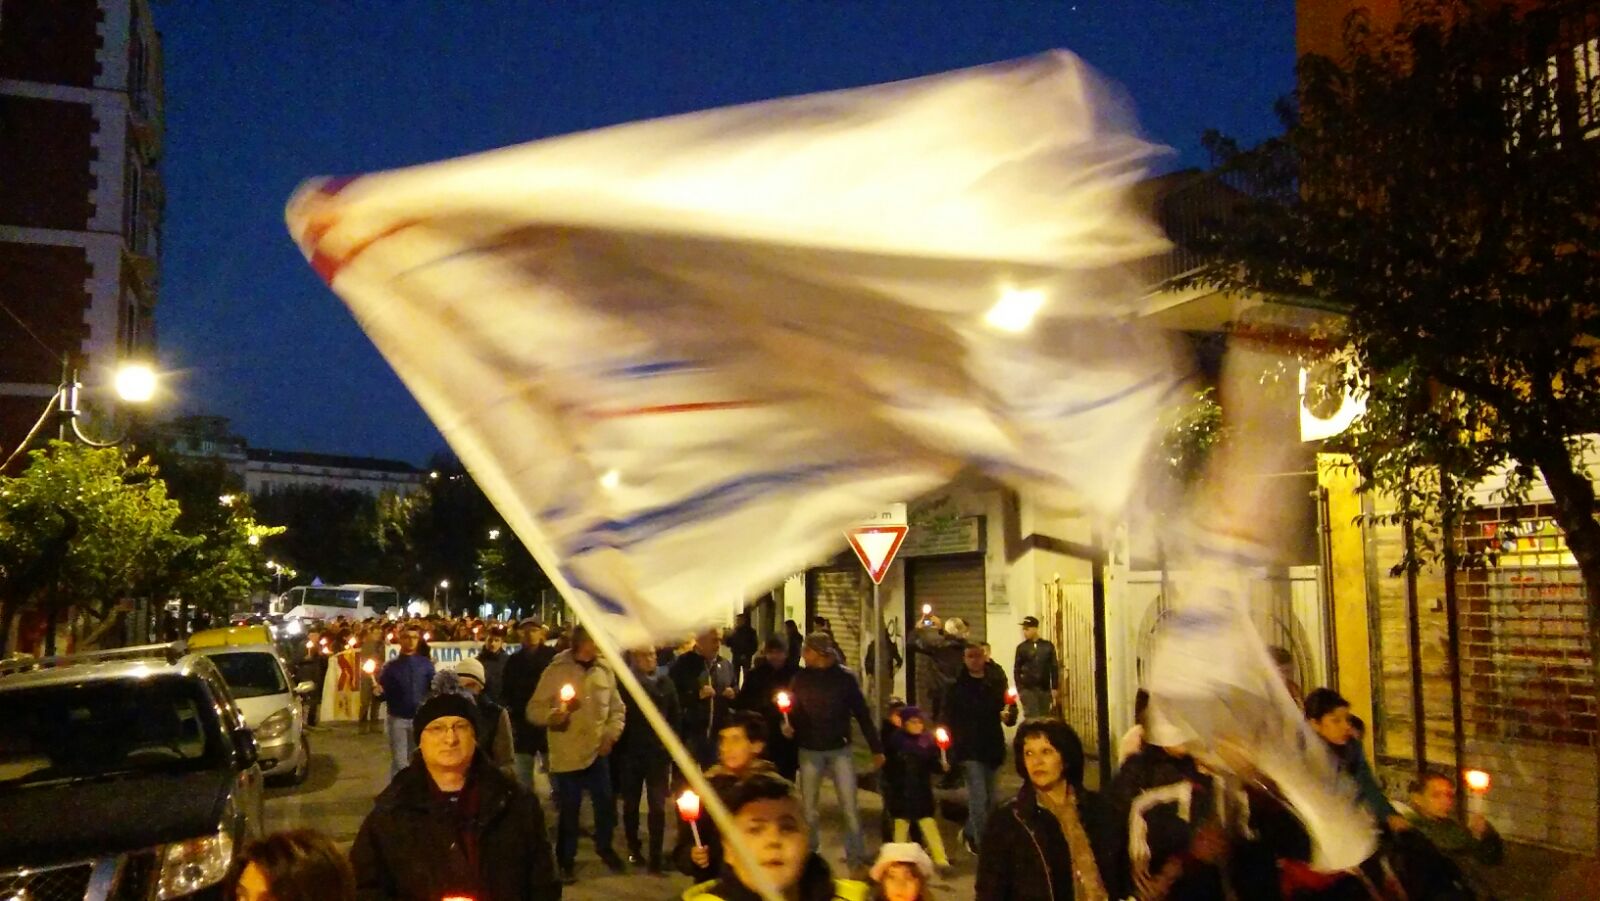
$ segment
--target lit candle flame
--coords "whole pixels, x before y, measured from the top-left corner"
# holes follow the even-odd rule
[[[559,696],[562,703],[569,703],[575,698],[576,692],[573,684],[563,684],[559,691]]]
[[[935,743],[942,749],[948,748],[951,743],[951,738],[947,728],[940,726],[935,729]]]
[[[931,615],[934,607],[930,604],[924,604],[922,607],[922,613],[925,617]]]
[[[792,699],[787,691],[778,691],[775,697],[776,705],[780,711],[786,714],[791,710],[792,704]]]
[[[1019,696],[1017,689],[1012,687],[1007,689],[1006,698],[1008,704],[1016,704]]]
[[[694,822],[700,817],[701,803],[699,797],[691,790],[686,790],[678,797],[676,802],[680,818],[687,822]]]
[[[372,659],[368,659],[363,664],[362,668],[365,674],[371,675],[375,673],[377,666],[376,661]]]
[[[1464,781],[1468,789],[1477,793],[1484,793],[1489,790],[1491,782],[1490,775],[1483,770],[1472,769],[1465,772]]]

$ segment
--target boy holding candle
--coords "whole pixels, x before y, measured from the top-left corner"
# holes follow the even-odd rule
[[[718,763],[705,773],[712,786],[726,802],[731,788],[742,780],[759,775],[775,775],[773,765],[761,756],[765,748],[766,728],[764,718],[751,711],[734,711],[728,723],[718,732]],[[695,878],[699,882],[716,877],[722,871],[723,849],[720,833],[712,820],[706,815],[698,820],[698,837],[688,821],[681,823],[673,857],[680,871]]]
[[[729,870],[718,879],[697,884],[683,894],[683,901],[759,901],[761,884],[769,885],[781,896],[792,901],[866,901],[869,889],[865,883],[847,879],[835,880],[826,862],[811,846],[803,813],[792,783],[768,772],[750,776],[719,792],[731,813],[739,833],[746,841],[759,869],[751,871],[738,853],[729,855]],[[701,817],[701,826],[710,821],[709,817]]]

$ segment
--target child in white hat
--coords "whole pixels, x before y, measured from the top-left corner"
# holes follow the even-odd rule
[[[933,862],[920,844],[909,842],[884,843],[870,872],[874,887],[873,898],[879,901],[928,901],[927,884],[934,874]]]

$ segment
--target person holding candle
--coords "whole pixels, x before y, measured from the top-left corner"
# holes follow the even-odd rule
[[[583,625],[573,630],[571,648],[558,654],[545,670],[526,707],[526,717],[534,724],[548,729],[549,767],[558,803],[557,858],[564,883],[574,884],[580,811],[584,793],[589,795],[594,817],[593,835],[599,859],[613,872],[623,872],[625,865],[612,846],[617,812],[608,759],[625,726],[625,707],[611,669],[599,656],[598,647]]]
[[[760,886],[769,884],[785,901],[867,901],[869,885],[852,879],[834,879],[829,867],[808,838],[801,807],[792,784],[775,774],[765,773],[742,779],[721,794],[732,815],[735,827],[744,838],[759,869],[751,870],[740,855],[730,855],[728,868],[712,881],[700,882],[683,893],[682,901],[761,901]],[[701,826],[710,821],[708,817],[701,816]]]
[[[1016,707],[1007,703],[1007,680],[1001,667],[986,658],[982,646],[973,642],[963,650],[963,669],[946,693],[943,705],[943,723],[950,733],[953,742],[947,758],[961,770],[967,790],[968,817],[962,832],[964,846],[974,855],[983,835],[989,811],[997,802],[995,795],[997,774],[1005,759],[1006,745],[1003,727],[1016,724]]]
[[[1405,816],[1414,829],[1457,866],[1480,897],[1490,897],[1482,869],[1500,864],[1504,858],[1505,848],[1500,835],[1481,812],[1470,809],[1465,826],[1455,818],[1456,784],[1448,775],[1433,772],[1411,782],[1409,788],[1409,811]]]
[[[765,719],[767,727],[767,741],[765,755],[773,764],[780,775],[793,781],[798,769],[798,749],[793,740],[783,735],[784,711],[778,701],[780,693],[786,693],[798,668],[790,665],[787,646],[782,638],[774,636],[766,641],[762,654],[751,668],[732,704],[733,709],[751,711],[759,714]]]
[[[391,759],[390,774],[392,779],[406,767],[417,744],[412,721],[417,709],[428,695],[435,669],[432,661],[420,648],[420,633],[414,626],[401,629],[399,637],[400,656],[384,665],[378,672],[374,693],[381,697],[387,705],[386,731]]]
[[[949,771],[948,759],[928,731],[924,713],[914,705],[899,709],[901,729],[889,737],[888,747],[895,778],[885,786],[884,801],[887,813],[893,821],[893,842],[903,843],[908,841],[912,824],[917,825],[934,864],[941,868],[950,865],[935,816],[936,808],[933,786],[934,774]]]
[[[717,755],[717,734],[726,722],[732,703],[737,695],[737,674],[731,661],[721,656],[721,629],[709,628],[695,636],[693,649],[674,660],[669,670],[670,677],[678,692],[681,713],[680,734],[698,763],[703,767],[713,765]]]
[[[880,736],[856,678],[844,669],[833,654],[833,638],[820,632],[807,637],[803,651],[804,669],[795,676],[792,686],[793,707],[782,733],[795,739],[799,747],[801,793],[813,848],[820,847],[820,812],[818,804],[823,773],[830,775],[845,822],[844,837],[847,861],[853,872],[864,872],[868,863],[864,838],[858,810],[856,773],[851,747],[851,719],[858,723],[873,753],[873,767],[881,768],[885,762]]]
[[[718,763],[705,773],[713,789],[726,800],[728,791],[741,780],[757,775],[775,773],[771,763],[762,758],[767,734],[763,717],[753,711],[736,711],[720,732],[718,738]],[[722,871],[723,851],[720,833],[715,823],[708,817],[700,817],[696,826],[685,820],[680,827],[673,854],[675,863],[680,871],[695,878],[697,882],[715,877]]]

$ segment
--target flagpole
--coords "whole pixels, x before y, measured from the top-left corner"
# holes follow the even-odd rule
[[[725,847],[731,847],[750,877],[759,883],[756,887],[765,901],[783,901],[782,895],[766,876],[753,850],[735,827],[731,812],[703,774],[699,765],[628,664],[621,648],[605,626],[606,616],[591,603],[588,595],[573,588],[560,568],[558,559],[540,539],[540,533],[530,515],[519,505],[509,505],[501,512],[560,594],[576,612],[603,656],[611,665],[615,675],[662,742],[673,761],[699,796],[724,837]],[[485,468],[480,484],[498,480],[505,497],[515,497],[493,468]],[[491,499],[501,492],[488,493]]]

